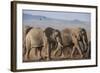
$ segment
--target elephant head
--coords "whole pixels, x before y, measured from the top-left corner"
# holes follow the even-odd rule
[[[62,42],[61,38],[62,40],[61,36],[60,31],[56,29],[54,29],[50,27],[49,27],[45,29],[44,32],[47,38],[48,50],[48,61],[51,57],[51,50],[56,50],[60,49],[62,47],[62,43],[60,42]],[[58,51],[54,52],[56,53]]]

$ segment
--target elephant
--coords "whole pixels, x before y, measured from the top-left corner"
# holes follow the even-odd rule
[[[81,38],[80,39],[83,43],[82,42],[83,46],[83,50],[82,48],[83,52],[86,52],[88,48],[89,44],[87,34],[86,30],[83,28],[82,27],[80,32]]]
[[[62,47],[61,40],[62,42],[61,37],[61,35],[59,30],[51,28],[52,27],[50,27],[46,28],[45,30],[43,30],[40,28],[35,28],[29,29],[31,30],[27,33],[26,37],[25,42],[26,47],[25,60],[32,60],[36,58],[38,58],[35,60],[43,59],[50,60],[51,58],[51,50],[55,50],[54,55],[58,52],[57,51],[61,49]]]
[[[26,62],[28,60],[40,60],[42,58],[41,51],[43,47],[43,36],[44,34],[42,29],[40,28],[33,28],[27,33],[26,37],[25,41],[26,40],[25,44],[26,42],[26,49],[25,58]]]
[[[83,48],[88,46],[87,43],[88,45],[88,40],[86,32],[87,31],[83,28],[65,28],[67,29],[63,29],[62,32],[62,37],[63,47],[67,47],[65,46],[69,47],[68,46],[72,47],[71,58],[73,57],[73,53],[75,52],[75,49],[77,49],[79,53],[81,58],[83,58],[83,53],[82,49],[85,49]],[[81,44],[80,45],[80,43],[81,43]]]
[[[63,47],[61,42],[62,42],[61,34],[59,30],[51,28],[52,27],[47,27],[44,31],[45,35],[47,39],[47,51],[48,55],[47,56],[47,60],[50,60],[51,58],[51,51],[54,50],[55,50],[54,53],[55,56],[57,52],[57,51],[61,49]]]
[[[24,26],[23,29],[23,55],[24,57],[26,50],[26,48],[25,41],[26,43],[25,39],[27,34],[33,27],[28,26]]]

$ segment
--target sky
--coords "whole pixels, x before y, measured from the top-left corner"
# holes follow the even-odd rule
[[[81,21],[90,22],[91,14],[89,13],[84,13],[80,12],[82,13],[78,12],[63,12],[59,11],[61,12],[57,11],[58,12],[54,11],[44,11],[30,10],[23,10],[24,15],[25,14],[36,15],[44,16],[50,18],[58,19],[65,20],[80,20]]]

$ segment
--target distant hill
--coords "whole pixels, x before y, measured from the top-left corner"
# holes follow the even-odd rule
[[[53,21],[54,23],[54,21],[58,22],[56,21],[61,22],[69,23],[73,24],[71,23],[75,24],[79,24],[83,23],[81,24],[90,23],[88,22],[84,22],[76,19],[74,20],[67,20],[55,19],[43,16],[37,15],[25,14],[24,12],[23,17],[24,22],[25,21],[32,20],[30,21],[34,20],[32,21],[36,20],[40,21],[44,20],[47,21]]]

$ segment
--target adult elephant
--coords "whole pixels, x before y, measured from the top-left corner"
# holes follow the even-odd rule
[[[67,28],[63,30],[62,31],[62,41],[63,39],[62,43],[63,41],[63,46],[66,47],[66,46],[69,47],[67,46],[72,47],[71,58],[73,57],[73,53],[75,52],[75,49],[77,49],[79,53],[81,58],[83,58],[83,53],[82,49],[85,47],[83,46],[87,47],[88,40],[87,37],[86,30],[83,28]]]
[[[26,61],[29,60],[27,61],[32,60],[40,60],[42,58],[41,51],[43,47],[43,36],[44,34],[42,29],[40,28],[33,28],[27,33],[26,38],[26,48],[25,59]]]
[[[45,29],[44,32],[47,39],[47,51],[48,55],[47,56],[47,60],[50,60],[51,58],[51,51],[54,50],[55,50],[54,53],[55,56],[57,52],[57,51],[61,49],[63,47],[62,44],[62,40],[60,31],[56,29],[54,29],[50,27],[49,27]]]
[[[23,57],[25,55],[26,51],[26,42],[25,44],[26,40],[26,36],[28,33],[33,27],[28,26],[24,26],[23,29]]]
[[[86,30],[83,28],[81,28],[80,33],[80,37],[81,35],[80,40],[81,42],[82,40],[83,48],[83,50],[82,48],[83,52],[86,52],[88,48],[89,44],[89,43]]]

